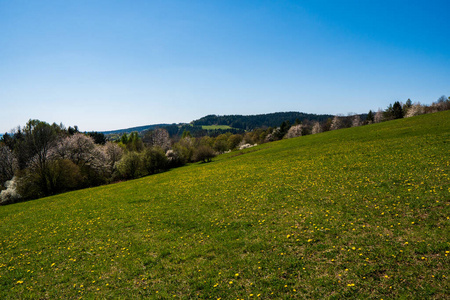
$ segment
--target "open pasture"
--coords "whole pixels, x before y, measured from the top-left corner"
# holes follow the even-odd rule
[[[445,299],[450,297],[449,271],[450,261],[450,178],[450,111],[285,140],[219,156],[212,163],[194,164],[164,173],[126,182],[68,193],[38,200],[0,207],[0,294],[2,299],[52,299],[56,298],[121,299],[145,298],[162,299],[335,299],[347,298],[380,299]]]
[[[217,130],[219,129],[224,130],[231,129],[233,128],[227,125],[202,125],[202,129],[209,130]]]

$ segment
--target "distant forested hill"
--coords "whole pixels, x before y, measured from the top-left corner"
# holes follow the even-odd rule
[[[153,125],[148,125],[135,127],[124,129],[115,130],[109,131],[103,131],[102,133],[106,135],[111,134],[119,134],[135,132],[141,133],[142,131],[151,130],[158,128],[165,127],[172,125],[173,124],[155,124]]]
[[[199,125],[227,125],[231,127],[247,130],[250,130],[261,127],[278,127],[283,121],[288,121],[293,125],[297,119],[302,122],[306,120],[323,122],[334,115],[321,115],[298,112],[278,112],[274,113],[255,115],[226,115],[222,116],[216,115],[209,115],[194,121],[190,124],[201,126]]]
[[[152,130],[159,128],[164,128],[169,131],[170,136],[180,136],[185,131],[189,131],[193,136],[216,135],[226,132],[241,133],[247,130],[252,130],[256,128],[267,127],[278,127],[283,122],[288,121],[293,125],[297,120],[301,122],[308,121],[312,121],[325,122],[328,118],[332,118],[334,115],[321,115],[298,112],[279,112],[274,113],[255,115],[209,115],[193,121],[189,124],[156,124],[102,132],[104,135],[116,135],[120,136],[124,133],[138,132],[140,135],[145,131]],[[212,125],[226,125],[232,128],[228,129],[206,129],[201,126],[210,126]]]

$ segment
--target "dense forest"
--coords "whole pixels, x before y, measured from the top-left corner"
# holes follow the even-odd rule
[[[310,114],[299,112],[280,112],[276,113],[244,116],[245,115],[226,115],[222,116],[214,115],[209,115],[192,122],[193,125],[227,125],[231,127],[246,130],[251,130],[264,127],[275,127],[285,121],[294,124],[295,122],[299,123],[305,121],[305,120],[322,122],[334,116],[330,115],[322,115]]]
[[[404,103],[396,102],[390,105],[386,109],[361,115],[337,116],[317,115],[291,112],[252,116],[217,116],[211,115],[187,124],[154,127],[150,130],[115,135],[114,141],[108,140],[108,135],[97,132],[80,132],[76,126],[67,128],[61,124],[51,124],[38,120],[31,120],[23,127],[18,127],[0,138],[0,204],[7,204],[46,196],[81,188],[96,186],[122,180],[132,179],[160,172],[194,162],[210,162],[213,157],[220,153],[252,147],[258,144],[345,128],[353,127],[450,109],[450,98],[443,96],[430,105],[414,104],[409,99]],[[228,125],[227,129],[203,129],[204,125]]]

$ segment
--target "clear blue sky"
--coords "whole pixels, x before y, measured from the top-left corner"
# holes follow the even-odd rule
[[[315,1],[172,1],[56,0],[16,1],[0,0],[0,132],[5,132],[32,119],[78,126],[82,131],[115,129],[147,124],[188,122],[208,114],[254,114],[285,111],[301,111],[311,113],[346,114],[350,112],[363,113],[385,107],[397,100],[430,103],[443,95],[450,96],[450,1],[397,1],[393,0]]]

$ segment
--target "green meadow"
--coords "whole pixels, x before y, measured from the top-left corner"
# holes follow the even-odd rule
[[[210,163],[198,163],[136,180],[72,192],[28,202],[0,207],[0,295],[2,299],[134,299],[139,298],[162,299],[438,299],[450,299],[450,177],[450,111],[279,141],[218,156]]]
[[[233,128],[227,125],[202,125],[202,129],[209,130],[215,130],[219,129],[224,130],[231,129]]]

